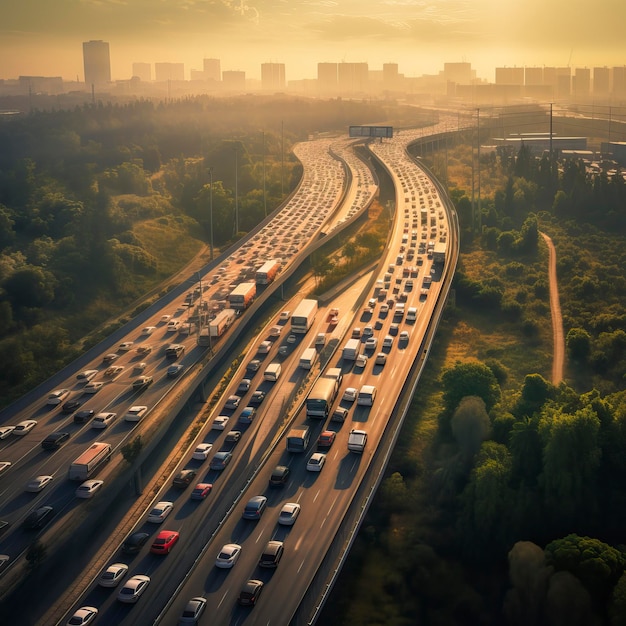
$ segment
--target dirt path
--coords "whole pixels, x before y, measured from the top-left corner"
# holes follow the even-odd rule
[[[552,241],[550,237],[544,233],[540,232],[548,248],[549,254],[549,281],[550,303],[554,345],[553,352],[552,381],[553,385],[557,385],[563,380],[564,355],[565,351],[563,325],[559,297],[556,266],[556,252]]]

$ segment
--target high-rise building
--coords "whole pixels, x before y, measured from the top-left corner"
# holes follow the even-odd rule
[[[367,92],[368,82],[368,64],[365,62],[354,63],[342,62],[338,64],[338,86],[340,93],[347,94],[357,94]]]
[[[270,91],[284,90],[286,86],[285,75],[285,64],[279,63],[261,63],[261,82],[263,90]]]
[[[336,63],[320,62],[317,66],[317,74],[318,90],[321,95],[332,95],[336,93],[338,84],[338,64]]]
[[[524,67],[495,67],[495,85],[516,85],[520,86],[524,85]]]
[[[205,76],[205,80],[212,80],[220,83],[221,77],[221,72],[220,59],[206,58],[203,61],[203,67]]]
[[[245,71],[231,70],[226,70],[222,72],[222,81],[224,89],[231,92],[241,92],[246,90],[246,82]]]
[[[152,78],[151,64],[143,62],[136,62],[132,64],[132,76],[140,79],[141,81],[150,82]]]
[[[585,98],[590,95],[591,87],[591,72],[589,68],[575,68],[573,79],[573,92],[575,97],[580,98]]]
[[[612,84],[612,92],[613,96],[623,98],[621,97],[626,97],[626,66],[616,66],[612,68],[613,81]]]
[[[172,81],[184,81],[184,63],[178,63],[162,62],[160,63],[155,63],[155,78],[157,82]]]
[[[384,63],[382,73],[383,87],[385,90],[389,90],[393,91],[399,89],[400,85],[398,67],[398,63]]]
[[[607,96],[610,91],[610,72],[609,68],[605,66],[606,67],[593,67],[593,93],[597,96]]]
[[[462,85],[468,85],[472,83],[475,73],[471,67],[471,63],[465,62],[454,62],[450,63],[444,63],[443,77],[445,81],[456,83]]]
[[[87,86],[100,86],[105,85],[111,82],[110,54],[109,47],[109,43],[101,40],[93,40],[83,43],[83,54],[85,82]]]
[[[527,86],[538,86],[543,85],[543,67],[525,67],[524,70],[524,84]]]

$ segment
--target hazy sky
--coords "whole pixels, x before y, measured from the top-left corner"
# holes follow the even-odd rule
[[[187,79],[191,68],[201,69],[203,57],[220,58],[222,69],[245,70],[249,78],[259,78],[262,61],[285,62],[287,79],[316,77],[317,61],[367,61],[371,69],[380,69],[385,62],[398,62],[400,72],[410,76],[439,72],[445,62],[469,61],[482,78],[494,80],[494,66],[570,65],[574,67],[626,65],[624,27],[626,23],[626,0],[385,0],[0,0],[0,78],[15,78],[19,75],[54,75],[83,80],[82,41],[102,38],[110,43],[113,79],[130,78],[132,62],[184,62]]]

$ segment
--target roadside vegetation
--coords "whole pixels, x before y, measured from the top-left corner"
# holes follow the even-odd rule
[[[621,178],[588,178],[581,163],[564,163],[558,176],[545,160],[535,161],[524,149],[517,155],[483,157],[482,214],[478,217],[471,204],[471,149],[460,146],[446,152],[448,183],[462,226],[462,252],[451,298],[423,377],[385,477],[321,619],[324,624],[400,625],[509,624],[517,626],[559,624],[575,625],[626,624],[626,550],[622,542],[626,518],[626,396],[624,390],[626,371],[626,292],[624,250],[626,192]],[[538,231],[549,233],[556,245],[560,296],[567,339],[566,380],[555,387],[551,382],[552,340],[547,271],[547,253]],[[423,157],[435,171],[445,160],[443,152]]]

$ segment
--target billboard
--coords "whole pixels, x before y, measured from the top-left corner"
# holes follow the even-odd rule
[[[349,137],[358,137],[391,138],[393,137],[393,127],[389,126],[349,126]]]

